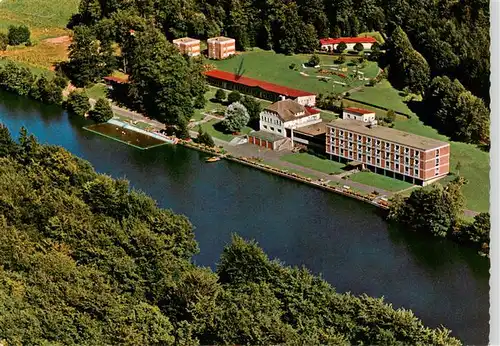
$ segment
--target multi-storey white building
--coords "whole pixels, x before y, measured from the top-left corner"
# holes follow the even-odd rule
[[[260,130],[274,133],[284,137],[290,137],[293,129],[302,127],[318,123],[322,121],[320,117],[320,111],[300,104],[297,102],[289,99],[285,99],[274,103],[264,109],[260,115]]]
[[[359,108],[351,107],[343,109],[342,118],[343,119],[351,119],[370,123],[375,124],[376,120],[376,116],[375,112]]]

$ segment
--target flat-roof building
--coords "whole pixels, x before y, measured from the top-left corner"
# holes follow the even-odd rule
[[[215,37],[207,39],[208,51],[208,58],[213,59],[219,60],[227,58],[232,55],[236,54],[235,39],[226,37],[220,36],[219,37]]]
[[[180,38],[173,40],[173,44],[177,46],[180,50],[181,54],[191,56],[199,56],[200,54],[200,40],[195,39],[187,37],[183,37],[185,38]]]
[[[368,122],[352,119],[338,119],[326,124],[326,153],[330,155],[330,158],[342,162],[358,162],[374,172],[379,173],[420,185],[426,185],[443,177],[449,173],[450,147],[449,143],[409,133],[386,127],[378,126],[373,122]]]

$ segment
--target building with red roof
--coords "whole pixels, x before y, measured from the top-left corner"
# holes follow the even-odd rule
[[[316,98],[316,94],[282,86],[267,82],[233,74],[229,72],[218,70],[210,70],[204,72],[205,75],[209,83],[215,86],[230,90],[236,90],[242,93],[252,95],[256,97],[272,101],[278,101],[282,99],[292,99],[301,105],[311,107],[315,106]]]
[[[361,43],[366,51],[367,50],[371,49],[372,45],[377,42],[375,38],[367,36],[368,37],[351,37],[329,38],[324,38],[320,40],[321,49],[325,51],[332,51],[336,50],[339,43],[344,42],[347,46],[346,50],[353,50],[356,43]]]
[[[342,115],[342,119],[352,119],[371,123],[376,122],[376,115],[373,111],[360,108],[353,107],[349,107],[344,109],[343,110]]]

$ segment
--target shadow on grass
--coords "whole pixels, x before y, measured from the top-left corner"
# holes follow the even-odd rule
[[[231,132],[226,130],[222,125],[222,121],[220,121],[212,125],[212,126],[216,131],[227,135],[231,135],[232,134]]]

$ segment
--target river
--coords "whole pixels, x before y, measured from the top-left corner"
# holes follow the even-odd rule
[[[305,266],[314,273],[319,274],[340,292],[364,293],[377,297],[383,297],[394,306],[411,309],[427,326],[436,327],[442,324],[452,330],[452,334],[467,344],[485,345],[488,341],[489,327],[489,261],[477,255],[473,250],[464,248],[452,242],[390,228],[375,208],[358,201],[330,193],[228,161],[206,164],[204,154],[179,146],[166,146],[143,151],[83,130],[84,120],[69,116],[58,107],[42,105],[28,99],[0,92],[0,119],[16,138],[22,125],[41,142],[63,146],[74,154],[90,161],[98,172],[128,179],[133,187],[142,190],[154,198],[161,207],[186,215],[194,225],[200,252],[194,259],[197,264],[214,268],[225,244],[229,241],[232,233],[255,239],[271,258],[278,258],[288,265]]]

